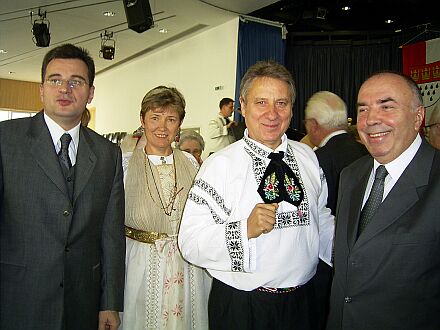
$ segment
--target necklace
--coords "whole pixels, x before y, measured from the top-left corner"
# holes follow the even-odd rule
[[[165,205],[162,200],[158,186],[155,180],[154,175],[148,155],[147,151],[144,149],[145,153],[144,164],[148,191],[153,202],[162,209],[167,216],[171,216],[173,209],[175,211],[174,206],[177,195],[179,193],[183,190],[183,187],[177,190],[177,176],[175,163],[174,152],[173,154],[173,158],[174,180],[174,184],[173,189],[170,195],[169,201]],[[152,195],[150,188],[148,177],[147,162],[153,180],[156,191],[160,202],[160,206],[155,200]],[[164,160],[161,156],[162,164],[164,164]]]

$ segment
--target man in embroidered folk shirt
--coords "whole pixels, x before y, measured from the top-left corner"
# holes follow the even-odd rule
[[[257,62],[243,77],[240,88],[240,101],[247,128],[243,139],[212,155],[202,164],[188,197],[181,224],[178,241],[183,255],[189,262],[206,268],[214,278],[208,306],[210,329],[282,329],[294,327],[298,329],[313,329],[316,325],[314,310],[314,293],[308,282],[315,273],[319,257],[330,264],[334,226],[333,217],[325,206],[327,199],[327,186],[315,154],[308,146],[287,139],[284,134],[290,123],[295,92],[294,82],[286,68],[276,62]]]

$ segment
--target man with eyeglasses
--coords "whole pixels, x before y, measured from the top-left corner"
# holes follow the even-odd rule
[[[430,116],[429,123],[429,124],[424,127],[425,134],[429,142],[434,148],[439,149],[440,149],[440,101],[437,101],[436,105],[433,110]]]
[[[122,177],[121,152],[117,146],[81,124],[81,118],[87,103],[91,103],[94,93],[93,81],[95,74],[94,62],[86,50],[69,44],[52,48],[43,59],[40,94],[44,109],[33,117],[8,121],[0,123],[0,324],[1,330],[14,329],[64,329],[117,329],[120,323],[118,311],[122,311],[123,301],[125,244],[124,229],[124,194]]]

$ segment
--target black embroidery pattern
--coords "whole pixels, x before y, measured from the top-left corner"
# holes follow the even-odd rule
[[[199,205],[203,205],[207,207],[208,207],[212,216],[216,224],[221,224],[225,223],[225,220],[221,219],[216,213],[213,209],[207,202],[204,198],[201,197],[190,191],[190,192],[188,195],[188,199],[194,202]]]
[[[225,235],[227,247],[231,260],[231,271],[236,272],[244,272],[244,252],[243,245],[241,239],[241,231],[240,222],[232,222],[227,224],[226,225]]]
[[[193,186],[197,186],[208,194],[216,203],[225,213],[228,217],[231,213],[231,209],[228,209],[225,205],[224,199],[219,195],[215,188],[205,181],[201,179],[196,179]]]
[[[308,210],[306,215],[303,213],[299,207],[296,211],[283,212],[277,213],[276,218],[276,222],[274,226],[274,229],[280,229],[289,227],[308,226],[310,225],[310,220],[308,214]]]
[[[304,193],[304,197],[303,200],[296,211],[292,211],[280,213],[277,213],[274,229],[279,229],[296,226],[310,226],[309,207],[307,193],[302,180],[298,165],[294,156],[294,152],[289,144],[285,156],[285,162],[292,170],[299,180],[302,189]],[[252,165],[254,176],[258,186],[260,185],[263,176],[266,168],[266,164],[263,158],[268,158],[269,152],[264,150],[247,138],[242,138],[246,144],[245,150],[252,159]]]
[[[257,186],[259,186],[265,171],[266,167],[266,165],[263,159],[259,157],[254,153],[253,153],[251,149],[244,147],[245,150],[251,158],[252,160],[252,166],[254,174],[257,184]]]
[[[264,150],[257,145],[252,141],[249,139],[245,137],[243,137],[243,140],[246,144],[254,153],[258,155],[262,158],[268,158],[270,152]]]

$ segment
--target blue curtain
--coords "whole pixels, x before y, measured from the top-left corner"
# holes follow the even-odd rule
[[[285,64],[285,40],[282,39],[282,27],[276,27],[265,24],[247,21],[242,21],[241,18],[239,23],[238,40],[237,64],[236,77],[235,104],[239,108],[239,96],[241,79],[249,67],[261,60],[274,60],[282,64]],[[234,115],[234,120],[240,122],[244,120],[236,111]]]

